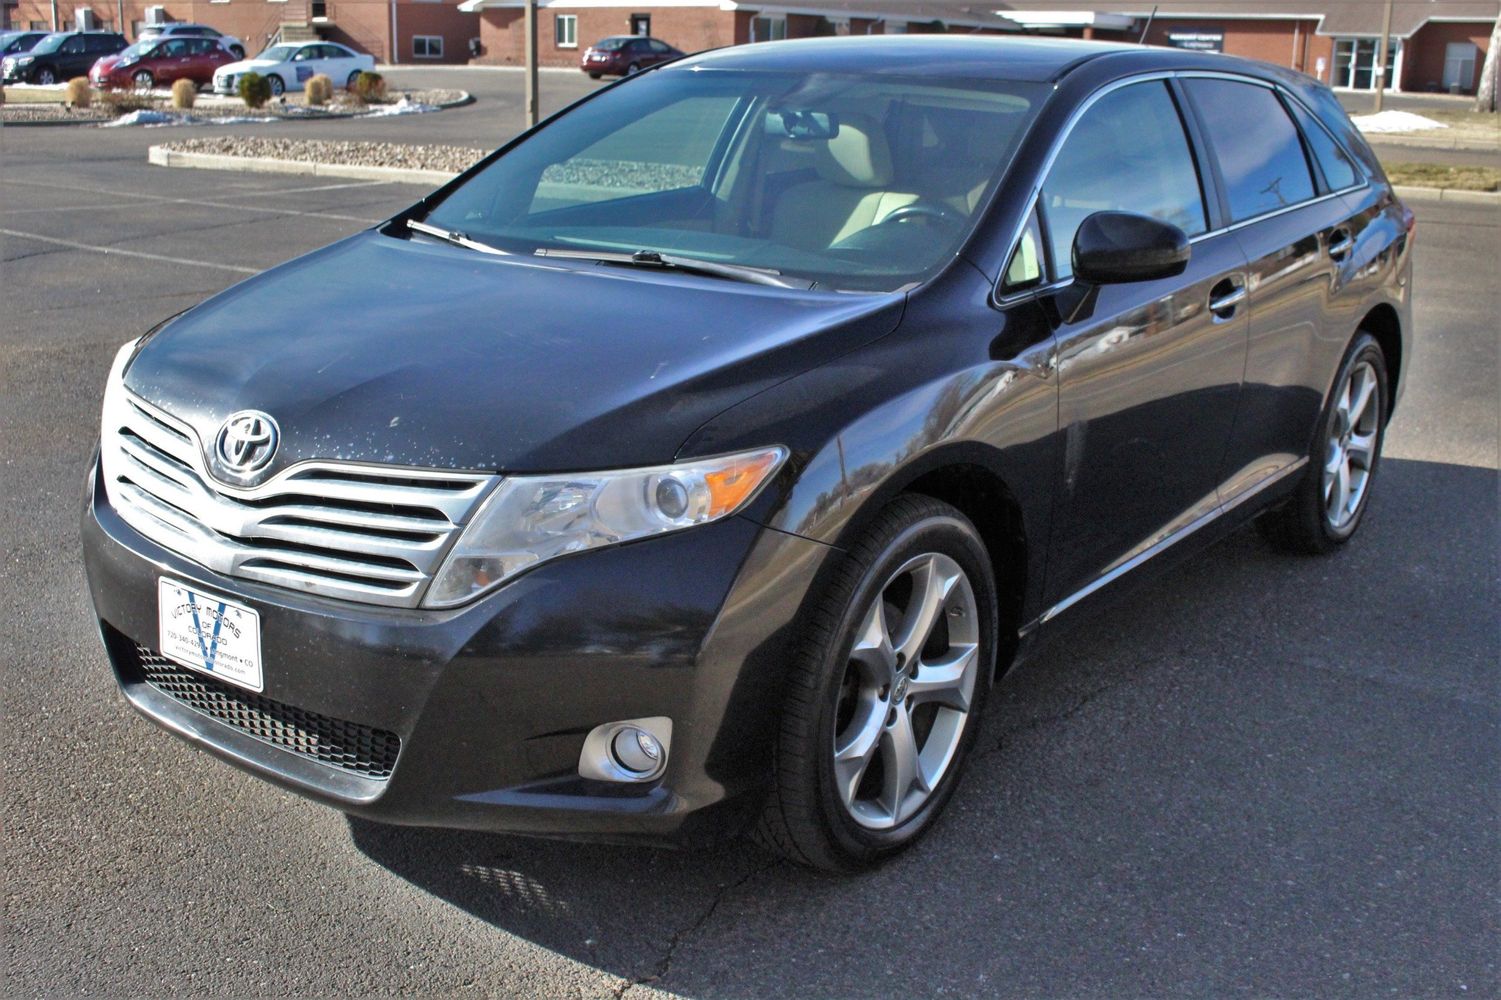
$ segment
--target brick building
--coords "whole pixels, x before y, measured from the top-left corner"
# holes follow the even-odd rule
[[[480,34],[478,15],[459,10],[456,0],[163,0],[158,4],[135,0],[2,0],[6,26],[67,29],[85,25],[103,30],[118,30],[134,41],[141,26],[154,20],[204,23],[242,39],[252,55],[273,39],[302,40],[320,37],[347,45],[387,63],[463,63],[469,60],[469,42]]]
[[[543,65],[577,66],[580,49],[609,34],[650,34],[689,52],[738,43],[815,35],[935,31],[958,32],[1018,32],[1116,40],[1146,39],[1149,43],[1222,51],[1292,66],[1341,89],[1373,90],[1384,6],[1381,0],[1131,0],[1111,4],[1073,0],[976,3],[939,0],[795,0],[783,5],[737,0],[539,0],[539,55]],[[1474,93],[1494,22],[1501,13],[1499,0],[1394,0],[1387,86],[1397,91]],[[523,62],[523,0],[463,0],[459,8],[479,14],[482,51],[476,62],[514,65]]]

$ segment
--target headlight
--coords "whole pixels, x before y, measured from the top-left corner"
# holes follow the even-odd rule
[[[18,58],[16,64],[19,65],[26,65],[35,61],[35,56],[23,56]]]
[[[534,565],[567,554],[662,534],[718,520],[743,508],[785,460],[786,449],[776,447],[738,454],[643,469],[569,475],[525,476],[505,478],[476,513],[439,570],[423,602],[426,607],[449,607],[468,601]]]

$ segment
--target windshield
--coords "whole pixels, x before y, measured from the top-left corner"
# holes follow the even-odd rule
[[[764,268],[818,283],[816,287],[871,291],[896,289],[935,274],[965,239],[1045,91],[1040,84],[884,75],[703,70],[655,72],[601,94],[552,123],[471,177],[428,214],[428,223],[515,253],[534,254],[539,248],[631,252],[643,249],[721,263]]]
[[[282,62],[289,60],[298,50],[301,46],[287,45],[278,45],[269,48],[260,53],[256,58],[261,59]]]
[[[132,58],[140,58],[155,48],[160,40],[153,37],[140,40],[130,45],[118,54],[122,62]]]
[[[52,33],[41,39],[30,51],[35,54],[44,54],[57,51],[60,47],[71,35],[67,33]]]

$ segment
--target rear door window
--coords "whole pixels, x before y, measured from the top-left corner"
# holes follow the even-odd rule
[[[1296,127],[1275,92],[1268,87],[1222,79],[1192,78],[1183,81],[1199,112],[1224,181],[1233,223],[1310,200],[1315,194],[1314,180]]]
[[[1079,225],[1089,216],[1102,211],[1124,211],[1148,215],[1176,225],[1191,237],[1208,231],[1207,217],[1200,179],[1176,103],[1164,82],[1153,81],[1130,85],[1108,93],[1093,104],[1077,122],[1061,148],[1043,188],[1043,203],[1052,263],[1058,280],[1071,276],[1071,248]]]

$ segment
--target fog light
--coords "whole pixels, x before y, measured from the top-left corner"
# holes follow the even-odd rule
[[[579,774],[586,778],[614,782],[637,783],[655,780],[665,771],[671,743],[672,723],[666,716],[616,721],[595,727],[586,738],[580,755]]]

